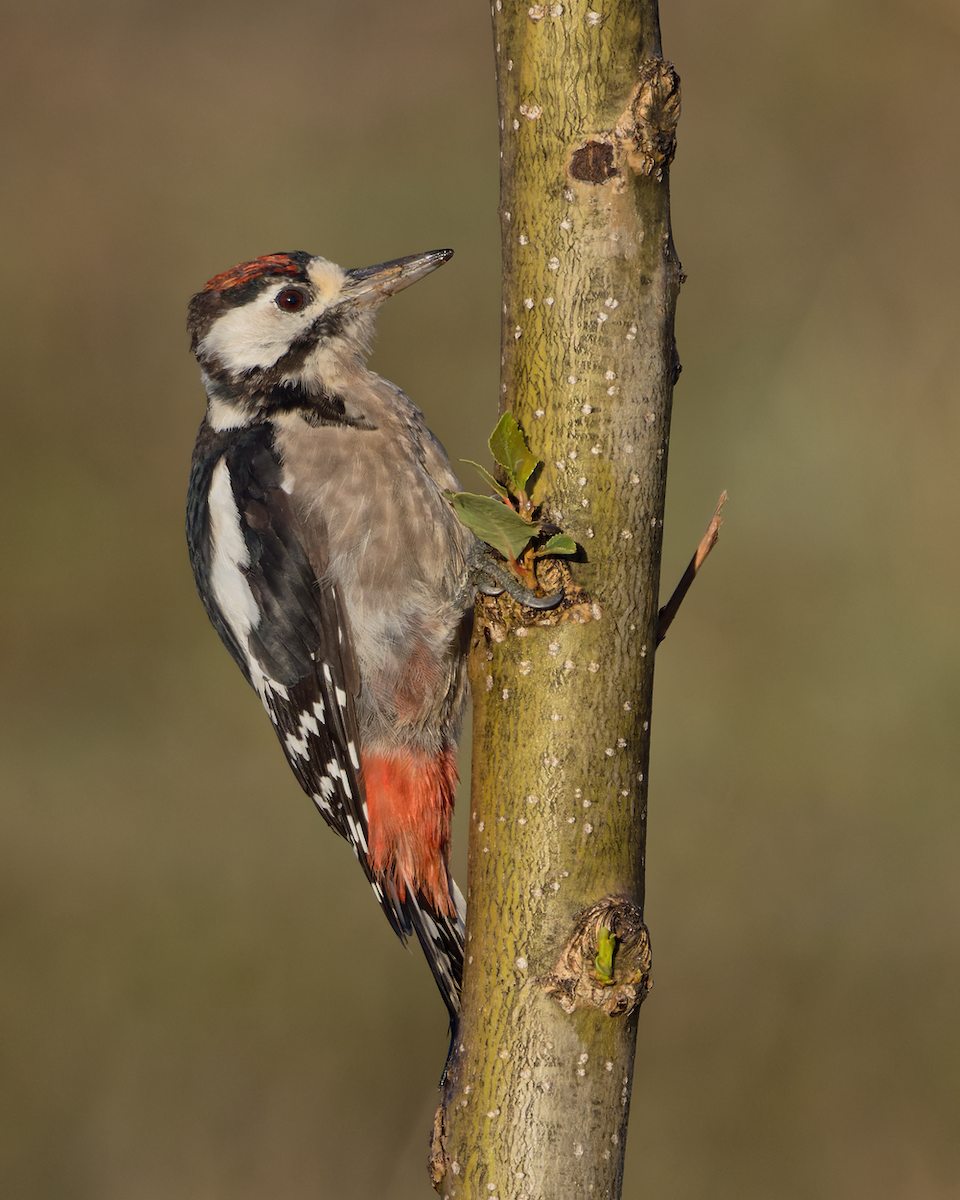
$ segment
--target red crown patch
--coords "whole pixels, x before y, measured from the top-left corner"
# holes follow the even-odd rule
[[[266,275],[299,275],[302,268],[286,253],[275,253],[242,263],[231,269],[214,277],[204,287],[204,291],[216,290],[221,291],[242,285],[258,277]]]

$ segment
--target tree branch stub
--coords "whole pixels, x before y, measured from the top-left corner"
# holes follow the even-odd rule
[[[554,969],[542,980],[546,993],[555,998],[566,1013],[570,1014],[580,1007],[596,1008],[611,1017],[626,1016],[640,1005],[652,986],[650,940],[639,909],[627,899],[611,896],[597,903],[579,917]],[[613,943],[610,954],[610,967],[605,971],[599,961],[604,941]]]

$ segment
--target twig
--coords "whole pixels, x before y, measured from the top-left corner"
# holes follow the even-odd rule
[[[727,498],[727,492],[723,491],[712,519],[681,579],[667,603],[659,611],[658,618],[657,645],[663,641],[670,626],[699,569],[718,540],[721,523],[721,512],[723,505]]]

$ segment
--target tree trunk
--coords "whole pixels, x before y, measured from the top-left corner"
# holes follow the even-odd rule
[[[532,499],[583,548],[564,607],[547,615],[520,609],[510,598],[480,598],[470,660],[475,712],[464,1007],[437,1121],[431,1164],[435,1186],[443,1197],[536,1200],[620,1196],[639,1006],[649,985],[649,944],[642,922],[648,755],[670,405],[678,365],[672,329],[681,273],[671,239],[667,177],[679,107],[679,84],[672,66],[662,60],[656,0],[605,0],[601,13],[584,4],[535,5],[495,0],[494,17],[502,149],[501,215],[504,265],[502,407],[515,413],[541,466]]]

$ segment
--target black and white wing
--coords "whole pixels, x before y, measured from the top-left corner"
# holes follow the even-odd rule
[[[360,772],[360,748],[354,704],[360,681],[338,590],[322,577],[307,556],[299,520],[281,483],[281,466],[273,448],[271,427],[267,424],[217,431],[204,423],[194,455],[187,519],[187,537],[197,586],[212,624],[266,707],[285,753],[300,783],[328,823],[351,844],[369,876],[366,807]],[[395,914],[387,913],[398,932],[404,932]]]

